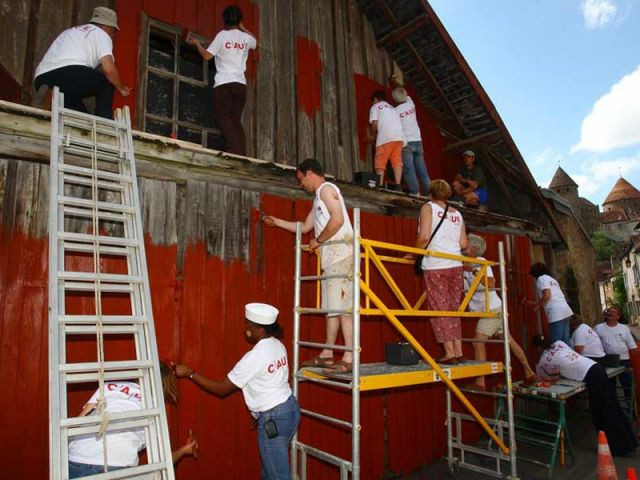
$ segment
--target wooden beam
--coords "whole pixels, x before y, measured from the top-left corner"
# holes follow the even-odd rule
[[[483,141],[489,140],[494,138],[500,136],[501,132],[497,129],[493,130],[460,140],[454,143],[450,144],[442,149],[443,153],[450,154],[455,154],[461,152],[467,148]]]
[[[442,102],[453,119],[457,127],[462,134],[461,136],[468,136],[468,133],[447,97],[432,74],[430,70],[411,42],[405,38],[404,43],[413,56],[417,65],[422,69],[428,82],[438,98]],[[377,5],[390,22],[396,29],[400,27],[399,23],[385,0],[376,0]]]
[[[397,28],[376,41],[376,45],[382,48],[391,43],[396,43],[402,40],[416,30],[424,25],[428,20],[428,15],[424,14],[417,17],[404,25]]]

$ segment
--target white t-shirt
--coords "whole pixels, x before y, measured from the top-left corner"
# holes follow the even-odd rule
[[[556,341],[547,349],[543,353],[536,368],[536,373],[542,377],[550,377],[559,375],[570,380],[583,381],[588,371],[596,362],[590,359],[580,355],[562,341]]]
[[[484,282],[482,279],[469,303],[468,307],[469,311],[476,312],[485,312],[485,289]],[[494,310],[500,308],[502,305],[501,299],[497,294],[495,290],[489,290],[489,310]],[[476,274],[472,271],[464,271],[463,274],[465,292],[469,290],[476,276]],[[487,269],[487,276],[493,278],[494,276],[490,265]],[[474,269],[480,270],[481,266],[479,265],[473,265]],[[487,260],[483,257],[477,257],[481,260]]]
[[[381,101],[370,107],[369,123],[377,122],[377,130],[376,147],[394,141],[404,141],[404,137],[401,120],[399,114],[390,104],[385,101]]]
[[[136,466],[139,461],[138,452],[145,448],[145,434],[143,428],[136,428],[107,433],[107,461],[109,466]],[[142,404],[139,385],[131,382],[105,382],[105,388],[104,395],[106,403],[105,409],[106,413],[128,412],[142,409]],[[75,437],[69,443],[69,460],[74,462],[95,465],[104,465],[103,446],[103,438],[98,439],[94,433]],[[87,403],[97,403],[100,391],[96,391]]]
[[[583,323],[573,332],[571,339],[574,346],[585,346],[581,354],[581,355],[594,358],[600,358],[605,356],[601,340],[597,333],[588,325]]]
[[[403,103],[395,107],[400,117],[404,138],[406,142],[410,142],[421,141],[421,133],[417,121],[416,108],[414,103],[411,98],[412,97],[407,96],[407,100]]]
[[[602,342],[603,349],[606,354],[620,354],[620,360],[627,360],[630,358],[629,353],[629,349],[637,348],[637,345],[627,325],[618,323],[615,327],[611,327],[604,322],[596,325],[594,329],[600,338]]]
[[[271,409],[285,402],[291,396],[292,391],[288,382],[289,372],[286,348],[279,340],[273,337],[269,337],[261,340],[248,352],[242,358],[228,374],[229,380],[235,385],[242,390],[246,405],[251,412],[263,412]]]
[[[341,227],[328,241],[342,240],[346,237],[353,237],[353,230],[344,200],[339,189],[336,185],[329,182],[326,182],[319,186],[315,193],[313,204],[314,220],[314,232],[316,237],[323,231],[329,221],[330,217],[328,209],[320,195],[323,188],[332,188],[336,191],[338,195],[343,217],[343,223]],[[321,262],[322,269],[325,269],[334,264],[352,255],[353,253],[352,247],[347,244],[341,243],[320,248]]]
[[[100,63],[101,59],[107,55],[112,55],[113,44],[110,36],[103,29],[91,24],[87,24],[70,28],[62,32],[53,42],[36,68],[35,77],[50,71],[63,67],[73,65],[81,65],[95,69]]]
[[[568,304],[562,291],[557,281],[549,275],[542,275],[535,280],[539,295],[541,298],[544,290],[549,289],[551,293],[551,296],[549,300],[544,306],[547,317],[549,323],[565,319],[573,315],[573,312]]]
[[[218,33],[207,49],[215,58],[216,71],[214,88],[223,84],[235,82],[246,84],[245,72],[247,59],[250,49],[255,49],[257,45],[256,39],[251,35],[235,28],[231,30],[223,30]]]
[[[460,244],[460,235],[463,222],[462,216],[459,211],[455,210],[450,207],[447,213],[447,216],[431,241],[429,245],[428,250],[456,255],[461,255]],[[462,261],[434,257],[432,256],[424,256],[422,262],[422,270],[431,270],[458,267],[462,266]],[[444,213],[444,208],[431,201],[429,204],[432,210],[432,218],[431,233],[434,231]]]

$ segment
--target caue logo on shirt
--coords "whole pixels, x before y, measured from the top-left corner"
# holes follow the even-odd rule
[[[273,373],[277,371],[279,369],[283,367],[287,366],[287,357],[285,356],[280,359],[279,359],[275,362],[270,363],[267,368],[268,373]]]

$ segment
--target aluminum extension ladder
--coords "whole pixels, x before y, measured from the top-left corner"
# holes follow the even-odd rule
[[[116,110],[116,120],[106,119],[64,108],[63,94],[55,87],[53,95],[51,126],[49,253],[49,354],[50,478],[54,480],[68,479],[68,442],[79,435],[114,432],[135,428],[144,430],[148,463],[92,476],[96,479],[143,479],[174,480],[174,475],[153,320],[138,193],[129,110]],[[76,417],[74,412],[68,412],[67,397],[69,384],[81,384],[104,391],[105,381],[132,381],[140,384],[142,410],[108,414],[100,409],[97,415]],[[97,357],[95,361],[69,363],[66,349],[71,346],[70,337],[96,343]],[[105,347],[115,337],[128,343],[135,358],[113,361],[105,359]],[[82,295],[93,303],[93,314],[73,312],[68,306],[70,295]],[[117,314],[103,314],[102,310],[112,296],[124,297],[125,308]],[[115,263],[121,273],[109,273],[106,266]],[[84,268],[75,266],[85,260]],[[83,258],[74,262],[74,256]]]

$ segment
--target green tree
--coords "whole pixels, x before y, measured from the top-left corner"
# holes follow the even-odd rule
[[[596,252],[596,257],[598,261],[604,261],[609,260],[611,256],[616,250],[616,243],[607,237],[603,231],[598,231],[593,234],[591,238],[592,243]]]
[[[622,308],[624,317],[628,319],[628,314],[627,295],[623,277],[621,272],[618,272],[615,277],[613,283],[613,288],[614,292],[613,294],[614,302]]]

